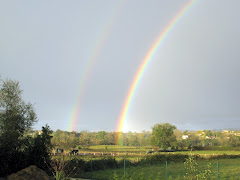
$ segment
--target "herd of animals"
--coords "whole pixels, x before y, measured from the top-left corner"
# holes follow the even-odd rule
[[[54,149],[52,155],[81,155],[83,156],[92,155],[96,156],[109,155],[113,156],[118,155],[119,157],[119,153],[80,153],[78,149],[74,149],[69,151],[64,151],[64,149],[58,148],[56,149]],[[174,152],[173,150],[169,149],[165,150],[160,150],[156,151],[156,152]],[[147,151],[146,154],[151,154],[155,153],[155,151],[153,151],[153,150],[151,151]]]
[[[113,153],[80,153],[78,149],[74,149],[69,151],[64,151],[64,149],[58,148],[56,149],[54,149],[52,153],[52,155],[80,155],[84,156],[91,155],[113,155]]]
[[[79,154],[79,150],[75,149],[68,151],[70,152],[65,152],[64,149],[58,148],[56,149],[54,149],[53,155],[61,155],[59,154],[64,155],[85,155],[86,153],[81,154],[80,152]]]

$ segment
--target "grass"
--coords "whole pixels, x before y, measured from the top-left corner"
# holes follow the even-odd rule
[[[205,170],[208,163],[211,163],[210,169],[211,171],[211,179],[217,179],[217,162],[219,162],[219,171],[220,179],[240,179],[240,159],[223,159],[221,160],[199,160],[197,161],[198,165],[198,168],[201,172]],[[126,167],[126,176],[129,180],[130,176],[133,179],[156,179],[158,176],[158,179],[165,179],[166,177],[166,163],[161,163],[163,164],[153,165],[136,166],[134,167],[132,166]],[[77,177],[85,178],[89,178],[102,180],[113,179],[114,172],[118,177],[122,177],[124,174],[123,166],[122,168],[114,169],[102,170],[98,171],[79,174],[78,175]],[[183,162],[180,162],[176,163],[168,163],[168,169],[167,173],[169,179],[183,179],[184,176],[186,171],[185,170]]]
[[[100,159],[103,157],[113,157],[118,161],[122,160],[123,159],[128,159],[132,161],[137,161],[145,157],[146,156],[146,152],[152,149],[153,148],[149,146],[143,147],[128,146],[110,145],[94,145],[96,146],[91,146],[86,149],[81,149],[80,148],[79,153],[91,153],[94,155],[82,156],[66,156],[66,159],[70,159],[75,158],[82,159],[85,161],[90,161],[91,159],[95,160]],[[240,155],[240,151],[213,151],[210,150],[206,151],[194,151],[191,153],[199,155],[204,158],[208,158],[212,156],[222,155],[223,154]],[[189,151],[179,151],[177,152],[172,152],[169,154],[189,154]],[[169,153],[160,152],[162,153],[157,153],[160,154],[167,154]],[[58,156],[53,156],[53,159],[57,157],[60,157]],[[102,153],[105,154],[109,154],[107,155],[102,155]],[[151,157],[152,154],[147,155]]]
[[[91,146],[87,149],[90,151],[92,150],[96,151],[111,152],[111,151],[114,152],[139,152],[144,151],[144,152],[150,149],[153,149],[149,146],[140,147],[132,146],[128,146],[112,145],[93,145],[95,146]]]
[[[52,159],[58,159],[62,157],[64,157],[65,160],[80,159],[84,160],[84,161],[88,162],[92,160],[100,160],[104,158],[109,158],[107,157],[113,158],[110,156],[100,156],[102,157],[94,156],[63,156],[60,155],[56,156],[52,156]],[[129,157],[123,156],[125,157],[113,157],[117,160],[115,161],[121,161],[125,159],[127,159],[133,162],[139,161],[143,158],[145,157],[135,157],[127,156]]]
[[[95,146],[90,146],[86,149],[81,149],[78,151],[82,153],[87,152],[112,152],[127,153],[131,153],[140,154],[141,151],[141,154],[145,154],[148,151],[153,149],[155,149],[150,146],[144,146],[140,147],[132,146],[128,146],[110,145],[93,145]],[[218,150],[206,150],[202,151],[193,151],[194,154],[240,154],[240,151]],[[189,153],[189,151],[180,151],[176,153]]]
[[[222,158],[217,155],[240,155],[240,151],[210,151],[193,151],[192,153],[204,158],[197,161],[199,165],[199,170],[202,171],[206,170],[206,167],[209,162],[211,163],[210,169],[212,173],[212,179],[217,179],[217,161],[219,161],[220,167],[220,179],[240,179],[240,158],[234,159],[226,159],[227,158],[237,158],[228,156],[224,157],[225,159],[208,159],[213,157]],[[121,163],[122,160],[125,159],[132,161],[137,161],[145,157],[147,151],[152,149],[152,147],[138,147],[132,146],[102,145],[96,146],[91,146],[86,149],[80,149],[78,153],[96,153],[96,156],[92,155],[86,156],[65,156],[66,160],[74,158],[83,160],[89,162],[91,159],[94,160],[102,159],[104,157],[112,157]],[[160,164],[150,165],[150,164],[134,166],[126,166],[126,177],[129,179],[166,179],[166,167],[165,163],[158,163]],[[90,172],[83,172],[79,173],[76,177],[96,179],[102,180],[113,179],[114,176],[122,177],[124,173],[123,168],[101,170]],[[168,162],[168,179],[183,179],[186,172],[184,166],[183,162]],[[178,152],[164,153],[162,152],[157,154],[168,154],[172,155],[185,154],[189,154],[189,151],[182,151]],[[98,155],[103,153],[107,154],[109,155]],[[109,156],[110,153],[114,154],[114,156]],[[54,159],[59,156],[53,156]],[[146,156],[153,156],[150,154]]]
[[[210,154],[211,155],[215,154],[216,155],[221,154],[225,154],[238,155],[239,154],[240,156],[240,151],[214,151],[211,150],[207,151],[193,151],[193,154],[199,154],[206,155],[204,154],[209,155]],[[180,153],[187,154],[190,152],[188,151],[182,151],[183,152],[181,152],[181,151],[176,153]]]

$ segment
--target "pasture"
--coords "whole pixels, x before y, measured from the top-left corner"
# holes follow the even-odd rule
[[[158,148],[154,147],[147,146],[141,147],[129,146],[109,145],[98,145],[94,146],[90,146],[85,148],[82,148],[78,149],[78,155],[73,157],[78,157],[84,159],[84,160],[97,159],[104,157],[112,157],[118,159],[129,159],[137,161],[138,160],[146,156],[148,151],[154,150],[153,151],[155,152],[153,154],[149,154],[149,155],[160,154],[184,154],[188,155],[190,151],[186,151],[166,152],[157,152]],[[205,150],[199,150],[197,151],[192,151],[193,156],[194,155],[198,155],[204,158],[213,157],[211,156],[228,155],[240,155],[240,151],[229,151]],[[65,150],[65,152],[60,155],[64,155],[69,156],[69,150]]]
[[[155,155],[159,155],[162,157],[168,158],[167,171],[168,179],[182,179],[186,173],[183,160],[179,161],[179,157],[182,158],[186,155],[190,155],[190,151],[166,152],[155,152],[152,154],[146,154],[146,152],[153,149],[156,151],[156,149],[149,147],[113,146],[115,145],[109,146],[102,145],[100,146],[91,146],[87,148],[79,149],[78,155],[68,155],[64,156],[65,160],[69,160],[74,159],[83,160],[87,164],[93,166],[96,161],[110,158],[115,160],[119,163],[113,167],[104,168],[101,170],[94,170],[90,171],[88,166],[88,171],[78,171],[75,177],[99,179],[120,179],[124,176],[124,159],[131,163],[126,164],[126,179],[166,179],[166,163],[163,159],[159,162],[154,159],[154,163],[151,163],[155,156]],[[240,175],[240,151],[192,151],[192,154],[197,157],[197,167],[200,173],[208,169],[211,172],[211,179],[217,179],[217,162],[219,162],[219,175],[220,179],[239,179]],[[53,156],[53,158],[57,158],[62,155],[56,155],[58,156]],[[206,167],[210,162],[209,169]]]
[[[209,169],[211,173],[210,179],[217,179],[217,162],[219,162],[219,178],[222,179],[231,180],[231,179],[235,180],[239,179],[240,175],[240,159],[223,159],[219,160],[197,160],[198,166],[198,170],[203,173],[207,168],[207,164],[211,163]],[[160,163],[158,164],[150,165],[130,166],[126,167],[126,179],[147,179],[151,180],[160,179],[166,179],[166,163]],[[124,167],[120,168],[102,170],[78,174],[77,177],[88,178],[103,180],[112,179],[115,177],[121,178],[124,177]],[[186,172],[183,162],[179,162],[175,163],[170,161],[167,166],[167,175],[168,179],[183,179]]]

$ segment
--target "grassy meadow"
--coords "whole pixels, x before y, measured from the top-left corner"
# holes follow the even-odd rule
[[[151,156],[154,160],[154,155],[161,155],[167,157],[169,156],[171,160],[168,162],[167,169],[167,173],[168,179],[184,179],[184,175],[186,174],[186,171],[183,160],[176,159],[185,155],[189,155],[191,151],[165,152],[156,152],[153,154],[146,154],[147,151],[152,150],[152,147],[119,146],[115,145],[99,145],[97,146],[91,146],[87,148],[83,148],[79,150],[79,153],[92,153],[88,155],[84,155],[64,156],[65,160],[77,159],[82,160],[89,164],[92,161],[94,167],[94,161],[110,158],[114,158],[118,162],[118,166],[114,168],[108,168],[101,170],[93,170],[91,173],[89,170],[86,172],[82,171],[77,173],[74,177],[83,178],[87,178],[103,180],[112,179],[119,179],[123,178],[124,174],[124,160],[127,160],[134,163],[126,165],[126,179],[166,179],[166,162],[162,160],[163,161],[154,161],[154,163],[151,163]],[[199,172],[203,172],[208,169],[211,173],[211,179],[217,179],[217,162],[219,162],[219,175],[220,179],[240,179],[240,151],[192,151],[192,154],[197,156],[197,168]],[[143,163],[141,163],[141,160],[147,160]],[[60,156],[53,156],[53,158],[57,158]],[[209,165],[209,170],[207,166],[207,165]]]
[[[207,164],[211,163],[209,170],[211,171],[211,179],[217,179],[217,162],[219,162],[219,178],[228,180],[231,179],[240,179],[240,159],[223,159],[219,160],[197,160],[198,166],[198,170],[203,173],[207,168]],[[153,180],[158,179],[166,179],[166,163],[160,163],[154,165],[132,166],[126,167],[126,179],[149,179]],[[89,178],[102,180],[113,179],[115,175],[115,177],[119,177],[119,179],[124,176],[124,167],[121,168],[102,170],[78,174],[77,177],[85,178]],[[183,162],[179,162],[175,163],[173,162],[169,162],[167,168],[167,173],[168,179],[183,179],[186,172]]]

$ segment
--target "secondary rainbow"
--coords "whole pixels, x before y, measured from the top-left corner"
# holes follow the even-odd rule
[[[143,60],[141,65],[140,66],[140,67],[135,75],[129,90],[123,107],[118,121],[117,128],[116,132],[120,132],[123,130],[124,126],[132,101],[137,88],[144,73],[151,60],[152,60],[154,55],[157,51],[165,38],[166,38],[168,33],[173,29],[174,25],[178,22],[188,9],[193,5],[196,0],[191,0],[183,7],[171,21],[164,29],[160,34],[155,42],[152,46]],[[121,137],[119,135],[117,138],[118,144],[119,142]]]
[[[107,37],[110,33],[111,29],[123,6],[126,2],[126,0],[121,0],[112,11],[112,12],[111,16],[109,16],[108,20],[105,24],[105,25],[100,34],[89,57],[86,62],[82,72],[80,78],[79,84],[77,92],[77,96],[75,97],[75,101],[72,109],[70,115],[70,121],[69,119],[67,130],[70,131],[77,130],[73,128],[75,128],[77,123],[78,123],[79,114],[81,106],[81,102],[89,79],[93,68],[99,54]]]

